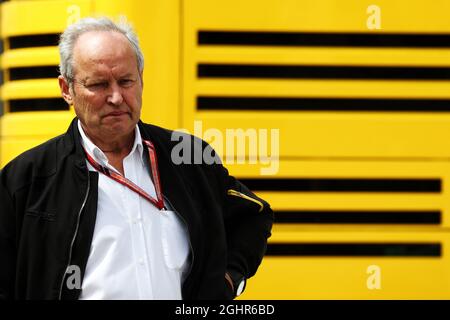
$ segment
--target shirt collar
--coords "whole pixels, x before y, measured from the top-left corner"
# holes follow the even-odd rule
[[[81,123],[78,119],[78,129],[80,133],[82,139],[81,140],[82,145],[89,154],[94,157],[97,162],[103,166],[108,166],[108,159],[101,149],[96,146],[85,133],[81,125]],[[144,165],[143,151],[143,147],[142,138],[138,127],[136,124],[135,131],[135,137],[132,149],[127,157],[132,154],[137,150],[139,154],[139,157]]]

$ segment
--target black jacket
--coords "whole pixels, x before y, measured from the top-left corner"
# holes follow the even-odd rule
[[[9,163],[0,173],[0,298],[33,299],[78,299],[81,290],[68,289],[66,283],[68,265],[79,265],[83,277],[88,257],[96,219],[97,203],[98,172],[88,172],[77,126],[77,119],[73,120],[66,133],[24,153]],[[273,220],[273,212],[265,201],[257,197],[229,174],[221,164],[174,164],[171,160],[171,150],[180,141],[171,141],[171,131],[140,122],[139,127],[143,139],[151,140],[155,145],[163,192],[166,198],[187,225],[193,253],[191,270],[183,285],[182,292],[184,299],[225,299],[233,297],[224,279],[226,270],[249,277],[254,275],[264,255]],[[192,143],[197,144],[193,152],[200,152],[209,145],[195,137]]]

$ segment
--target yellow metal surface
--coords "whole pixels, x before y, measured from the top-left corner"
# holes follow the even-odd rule
[[[91,1],[87,0],[74,0],[60,1],[48,0],[46,1],[9,1],[2,4],[1,9],[1,37],[4,38],[14,36],[43,34],[60,33],[70,23],[81,16],[85,16],[89,14]]]
[[[442,243],[442,257],[350,257],[266,256],[255,277],[250,279],[245,293],[240,299],[450,299],[449,250],[450,219],[449,182],[450,163],[446,161],[408,161],[404,160],[390,161],[353,161],[349,160],[331,161],[310,159],[299,161],[281,161],[277,178],[442,178],[442,192],[435,194],[406,193],[322,192],[291,192],[271,191],[257,192],[257,195],[268,201],[275,211],[275,221],[277,221],[277,211],[284,210],[300,211],[305,210],[342,210],[346,212],[372,210],[388,211],[405,210],[435,210],[443,212],[441,225],[347,224],[275,224],[269,244],[293,243],[297,244],[318,243],[348,244],[355,243]],[[231,173],[244,178],[260,178],[260,167],[256,166],[234,164],[228,166]],[[367,285],[371,275],[367,269],[371,266],[379,267],[381,287],[377,290]]]
[[[43,111],[41,112],[27,112],[7,113],[0,118],[0,167],[2,167],[22,152],[65,132],[74,116],[72,111],[47,112]]]
[[[66,132],[71,121],[75,115],[73,111],[59,111],[55,112],[49,111],[41,111],[37,112],[17,112],[5,114],[2,118],[2,125],[0,133],[1,137],[15,138],[19,138],[35,136],[55,136]],[[40,128],[37,134],[36,132],[36,128]]]
[[[358,99],[450,99],[450,81],[432,80],[369,80],[325,79],[228,79],[198,78],[197,73],[198,63],[345,66],[449,66],[448,49],[426,48],[405,48],[295,47],[201,45],[197,44],[198,32],[206,30],[235,31],[281,31],[298,32],[309,31],[332,32],[375,32],[367,27],[367,9],[370,4],[359,1],[283,1],[282,5],[269,0],[258,2],[257,7],[251,2],[234,1],[223,3],[212,3],[204,0],[190,1],[184,12],[183,46],[184,50],[183,77],[183,126],[193,133],[195,120],[201,120],[205,131],[211,128],[218,129],[224,134],[226,129],[280,129],[280,156],[285,157],[321,157],[325,158],[356,157],[362,158],[399,157],[422,158],[449,157],[450,145],[447,138],[450,134],[449,117],[446,113],[407,112],[325,111],[277,111],[277,104],[269,111],[197,111],[196,106],[197,97],[242,97]],[[433,9],[426,7],[427,19],[423,19],[424,3],[417,1],[402,1],[396,2],[382,1],[376,4],[381,10],[382,28],[376,32],[444,32],[449,28],[447,20],[441,11],[448,7],[449,3],[441,0]],[[408,8],[408,14],[400,8]],[[389,111],[389,102],[385,106]]]
[[[3,53],[2,58],[2,68],[4,69],[18,67],[48,66],[55,65],[56,67],[59,63],[59,55],[57,47],[39,47],[35,48],[28,48],[9,50]]]
[[[336,193],[330,192],[324,193],[302,192],[257,192],[257,195],[269,202],[274,209],[279,210],[346,210],[350,211],[367,210],[408,210],[412,211],[419,210],[437,210],[440,208],[444,208],[444,216],[443,225],[450,228],[450,210],[448,200],[445,198],[449,195],[436,195],[401,193],[397,194],[377,193],[378,194],[360,192],[354,193]]]
[[[347,160],[335,161],[315,160],[311,159],[299,161],[285,160],[281,161],[276,177],[260,177],[261,168],[268,166],[246,164],[242,165],[236,164],[226,164],[231,174],[244,178],[304,178],[317,179],[324,178],[347,179],[440,179],[442,183],[442,189],[441,193],[375,192],[371,193],[363,192],[293,192],[269,191],[257,192],[257,194],[268,201],[275,210],[370,210],[442,210],[442,222],[440,226],[450,232],[450,161],[406,161],[405,159],[397,161],[374,160],[370,161],[355,161]]]
[[[44,79],[22,80],[6,82],[1,88],[2,99],[6,100],[15,99],[45,98],[61,97],[60,90],[57,78],[53,79]]]
[[[191,95],[194,92],[199,95],[221,95],[226,96],[233,95],[238,96],[285,97],[317,97],[322,98],[326,97],[335,98],[401,98],[420,99],[425,98],[448,99],[450,96],[450,82],[442,81],[397,81],[365,80],[323,80],[319,79],[303,80],[269,80],[257,79],[253,80],[233,79],[226,80],[212,79],[201,79],[194,82],[194,65],[187,71],[192,78],[188,81],[192,82],[189,87],[194,91],[190,91],[186,101],[192,109],[193,100]]]
[[[54,137],[54,135],[50,135],[48,136],[29,136],[25,138],[18,138],[10,139],[7,137],[3,137],[0,141],[0,162],[2,168],[10,161],[25,151],[30,149],[41,144]]]
[[[414,242],[427,243],[442,243],[442,257],[301,257],[266,257],[260,267],[256,276],[249,281],[248,287],[241,299],[450,299],[450,278],[448,272],[450,265],[449,238],[446,232],[418,231],[409,232],[389,231],[381,231],[363,232],[355,230],[343,232],[304,230],[293,227],[274,227],[271,243],[279,243],[296,241],[296,243],[333,243],[337,244],[350,243],[410,243]],[[379,268],[380,282],[380,289],[374,289],[367,285],[370,275],[368,271],[368,266],[375,266]]]
[[[439,258],[356,258],[341,258],[332,257],[328,258],[294,257],[265,257],[255,277],[249,280],[245,291],[240,300],[251,299],[381,299],[385,300],[394,299],[450,299],[450,280],[448,274],[449,262]],[[375,266],[380,269],[381,279],[381,289],[371,289],[366,285],[370,275],[368,271],[370,266]],[[448,242],[444,242],[444,247],[448,246]]]
[[[226,63],[249,64],[292,65],[307,65],[360,66],[428,66],[442,67],[450,65],[450,50],[429,48],[422,49],[412,48],[367,48],[321,47],[317,48],[311,47],[264,47],[264,48],[244,46],[229,46],[217,45],[213,46],[198,46],[197,57],[199,63]]]
[[[376,158],[384,157],[395,158],[409,157],[414,158],[432,158],[439,157],[448,158],[450,154],[450,115],[446,113],[433,113],[429,114],[413,113],[333,112],[294,112],[286,111],[280,112],[270,111],[248,112],[244,111],[226,112],[196,112],[191,124],[185,123],[189,131],[194,133],[194,119],[202,122],[202,129],[201,133],[204,137],[210,128],[219,129],[223,138],[223,148],[216,148],[220,155],[225,155],[226,137],[226,129],[255,129],[258,135],[262,132],[267,132],[269,138],[271,130],[279,129],[279,150],[281,157],[313,157],[332,158],[353,157]]]
[[[258,2],[234,0],[227,1],[189,0],[185,8],[188,23],[194,23],[202,29],[217,29],[226,28],[236,30],[244,30],[293,31],[301,30],[306,31],[340,31],[367,32],[368,6],[377,5],[381,12],[381,31],[388,32],[450,32],[447,13],[450,9],[450,3],[445,0],[439,0],[433,1],[433,5],[426,1],[416,1],[400,0],[396,1],[384,0],[373,2],[354,0],[326,0],[322,1],[312,0],[285,0],[281,1],[263,0]]]
[[[59,33],[65,28],[67,24],[91,13],[98,16],[107,15],[115,19],[123,15],[133,24],[140,37],[141,44],[146,60],[144,79],[146,90],[144,90],[142,120],[169,127],[175,128],[180,126],[178,88],[180,83],[179,78],[179,7],[179,1],[170,1],[126,1],[13,1],[2,4],[2,17],[7,15],[8,19],[2,19],[2,37],[49,33]],[[61,97],[57,79],[34,79],[32,80],[6,81],[1,88],[2,100],[52,98]],[[45,65],[57,65],[59,61],[57,47],[37,47],[10,50],[6,49],[2,57],[2,68],[23,67]],[[41,127],[37,128],[38,122],[33,122],[34,114],[22,114],[19,122],[7,120],[7,113],[2,121],[4,141],[9,140],[3,144],[3,154],[9,154],[3,159],[8,159],[26,149],[27,144],[19,143],[15,144],[13,138],[18,132],[23,138],[28,130],[45,135]],[[53,132],[61,132],[51,124],[48,128]],[[6,103],[6,113],[9,111]],[[23,127],[20,123],[27,123]]]
[[[331,242],[340,243],[380,243],[380,244],[393,242],[394,243],[429,243],[440,242],[444,240],[450,241],[450,239],[445,239],[448,235],[448,230],[435,228],[434,230],[427,229],[421,230],[412,230],[411,232],[406,229],[402,232],[391,230],[378,230],[378,232],[369,232],[365,230],[354,229],[352,230],[326,230],[320,229],[307,231],[304,226],[298,226],[294,224],[280,225],[276,224],[273,228],[272,236],[269,241],[270,244],[297,243],[327,243]],[[447,257],[448,251],[444,251],[442,255]]]

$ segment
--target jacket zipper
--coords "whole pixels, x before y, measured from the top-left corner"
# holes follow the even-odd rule
[[[175,208],[167,197],[163,195],[164,198],[169,204],[173,209],[174,213],[182,220],[186,227],[188,232],[188,239],[190,248],[192,255],[192,260],[190,264],[188,272],[185,278],[185,282],[189,276],[192,270],[194,262],[194,252],[193,247],[191,241],[191,234],[189,229],[189,225],[188,225],[186,220],[182,216]]]
[[[88,196],[90,191],[90,186],[89,169],[87,169],[87,180],[88,182],[85,196],[81,207],[78,213],[77,220],[76,228],[72,239],[70,247],[69,254],[68,262],[63,275],[60,286],[59,295],[58,299],[61,300],[62,296],[62,292],[65,278],[68,267],[69,268],[71,260],[73,248],[74,243],[77,236],[80,222],[81,215],[87,201]]]

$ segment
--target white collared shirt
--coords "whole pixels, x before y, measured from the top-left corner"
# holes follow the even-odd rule
[[[133,191],[99,172],[98,185],[98,203],[95,227],[81,292],[80,299],[182,299],[181,286],[190,266],[189,258],[190,248],[186,226],[174,211],[160,210]],[[156,198],[155,189],[143,156],[144,148],[139,130],[136,125],[134,142],[131,152],[123,160],[124,176]],[[120,173],[109,164],[106,156],[86,135],[78,120],[78,126],[84,148],[99,164]],[[96,171],[87,161],[86,162],[90,171]]]

